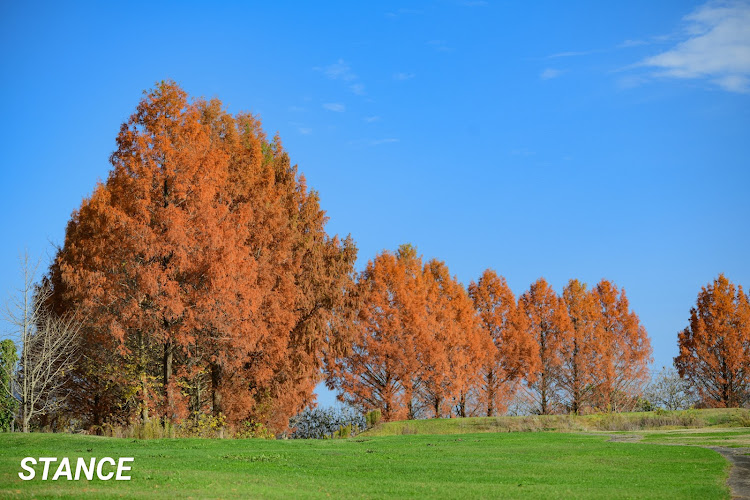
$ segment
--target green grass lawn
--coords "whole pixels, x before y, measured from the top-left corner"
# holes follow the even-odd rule
[[[28,497],[165,498],[305,498],[392,497],[494,498],[729,498],[725,483],[729,463],[712,451],[697,447],[607,442],[608,436],[550,432],[508,432],[453,435],[409,435],[385,437],[364,437],[345,440],[214,440],[182,439],[141,441],[68,435],[38,434],[0,434],[0,498]],[[40,481],[20,481],[20,461],[25,456],[112,457],[134,456],[131,481]]]

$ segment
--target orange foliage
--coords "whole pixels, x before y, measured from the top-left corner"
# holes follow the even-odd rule
[[[146,420],[154,412],[170,420],[206,410],[226,414],[232,424],[250,418],[283,429],[289,417],[309,402],[327,351],[335,352],[344,342],[327,327],[337,322],[350,282],[356,252],[352,242],[328,238],[323,228],[326,221],[315,193],[308,192],[277,138],[268,142],[256,117],[241,114],[234,117],[222,110],[219,100],[189,102],[185,93],[172,82],[163,82],[144,97],[133,116],[122,126],[111,161],[114,167],[106,183],[99,185],[68,223],[65,242],[50,271],[54,307],[61,311],[79,304],[87,315],[85,360],[77,375],[80,384],[71,409],[95,425],[108,421],[129,422],[137,415]]]
[[[554,291],[543,278],[539,278],[519,299],[519,307],[526,316],[529,328],[538,346],[538,357],[537,372],[529,377],[528,386],[533,397],[535,410],[538,414],[551,414],[560,410],[559,396],[561,371],[564,363],[562,346],[566,343],[571,333],[571,325],[564,302]]]
[[[426,407],[431,408],[433,417],[438,418],[450,415],[454,405],[459,416],[466,416],[468,394],[479,382],[481,365],[490,357],[492,346],[489,336],[479,328],[472,302],[466,291],[456,278],[451,276],[445,263],[432,259],[424,267],[424,274],[427,287],[427,299],[428,337],[420,344],[423,355],[420,377],[422,401]]]
[[[341,399],[362,409],[381,409],[384,419],[501,413],[523,380],[539,414],[590,409],[629,409],[645,382],[651,349],[646,331],[629,307],[625,293],[604,279],[592,290],[572,279],[560,298],[542,278],[516,301],[504,278],[488,270],[466,291],[440,260],[423,261],[411,245],[377,255],[354,281],[356,250],[351,239],[329,238],[317,194],[309,190],[277,138],[268,139],[257,118],[249,114],[229,115],[218,100],[192,100],[173,82],[163,82],[145,96],[118,134],[110,175],[73,214],[48,278],[54,289],[51,304],[59,314],[77,308],[86,316],[84,357],[77,371],[68,411],[93,426],[157,417],[176,420],[206,412],[225,415],[233,426],[247,419],[280,430],[287,427],[289,417],[314,402],[313,391],[325,368],[328,386],[339,390]],[[680,371],[697,383],[704,377],[703,397],[727,406],[746,401],[748,376],[750,313],[747,297],[721,278],[703,292],[681,337]]]
[[[689,326],[679,333],[678,341],[680,352],[674,361],[681,377],[686,378],[698,391],[704,405],[711,407],[736,407],[745,405],[750,399],[750,301],[741,286],[735,286],[721,273],[712,283],[702,288],[698,296],[696,306],[690,310]]]
[[[647,333],[636,314],[630,310],[628,301],[624,290],[619,290],[613,283],[602,279],[592,291],[596,302],[594,345],[598,351],[599,365],[596,371],[597,382],[596,392],[593,396],[594,405],[601,410],[620,411],[629,411],[634,408],[637,400],[648,380],[648,365],[651,360],[652,351]]]
[[[356,407],[368,410],[379,408],[385,421],[413,418],[415,413],[414,400],[419,383],[418,374],[421,362],[419,345],[427,335],[428,326],[424,312],[426,305],[426,297],[421,258],[417,256],[413,247],[404,244],[397,253],[385,251],[369,261],[357,284],[356,291],[360,304],[357,321],[358,331],[354,338],[350,351],[337,359],[335,364],[330,365],[329,386],[338,389],[342,400]]]
[[[339,389],[341,400],[365,410],[381,409],[384,421],[416,417],[423,415],[442,416],[452,412],[452,407],[458,405],[476,378],[478,371],[476,360],[486,349],[481,333],[476,327],[474,311],[466,291],[449,273],[444,263],[434,260],[424,264],[412,245],[402,245],[396,253],[385,251],[370,261],[360,277],[357,287],[359,310],[357,324],[360,332],[355,336],[350,352],[340,357],[329,373],[329,387]]]
[[[513,394],[517,382],[524,377],[531,379],[536,372],[539,364],[538,346],[529,331],[527,318],[517,306],[515,297],[503,277],[490,270],[486,270],[476,283],[472,282],[469,286],[469,292],[478,315],[480,326],[493,343],[487,360],[482,367],[479,399],[486,415],[493,416],[504,412]]]
[[[586,284],[573,278],[563,290],[563,297],[570,321],[570,334],[565,336],[561,345],[562,353],[562,366],[560,372],[559,384],[561,400],[566,411],[578,414],[587,408],[591,408],[592,401],[597,389],[597,376],[602,358],[603,339],[596,335],[597,320],[599,311],[597,307],[596,297],[586,289]]]

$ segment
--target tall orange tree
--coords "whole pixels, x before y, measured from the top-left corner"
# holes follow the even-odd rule
[[[180,418],[189,411],[223,413],[234,423],[247,418],[284,428],[286,419],[309,401],[326,351],[339,345],[327,325],[334,324],[335,310],[343,304],[354,262],[353,243],[329,238],[324,231],[325,218],[315,194],[308,191],[277,139],[267,140],[257,119],[249,115],[230,116],[218,101],[190,100],[173,82],[163,82],[145,96],[132,117],[121,127],[109,177],[74,213],[49,278],[54,287],[53,306],[60,311],[81,304],[88,318],[85,361],[76,375],[78,385],[72,410],[94,425],[107,421],[128,422],[138,415],[145,420],[154,412],[168,419]]]
[[[681,377],[687,379],[697,390],[705,405],[712,407],[735,407],[745,405],[750,399],[750,303],[741,286],[736,286],[727,279],[723,273],[713,282],[702,288],[698,296],[696,306],[691,309],[688,327],[679,333],[678,342],[680,352],[674,361]]]
[[[537,371],[539,362],[538,347],[529,330],[527,317],[517,305],[515,297],[506,282],[505,278],[488,269],[484,271],[476,283],[472,282],[468,289],[478,316],[480,327],[492,341],[489,354],[481,370],[481,379],[479,396],[484,412],[487,416],[493,416],[504,411],[513,394],[517,382],[524,378],[531,378]]]
[[[544,279],[540,278],[534,283],[530,287],[519,299],[519,307],[526,316],[527,323],[530,333],[536,341],[538,348],[538,360],[536,373],[529,376],[527,383],[534,401],[535,411],[540,414],[551,414],[561,410],[560,395],[560,377],[563,366],[563,352],[562,347],[571,333],[570,320],[563,300],[554,291]]]
[[[639,318],[630,308],[624,289],[618,289],[612,282],[602,279],[592,291],[596,305],[594,344],[599,353],[599,363],[595,393],[592,398],[596,407],[612,411],[628,411],[634,407],[648,380],[648,366],[651,360],[652,349],[648,335]]]
[[[384,421],[415,418],[418,412],[417,397],[421,382],[420,365],[426,361],[420,346],[428,336],[428,326],[425,312],[427,299],[421,259],[411,245],[402,245],[397,252],[384,251],[369,262],[359,278],[355,290],[358,309],[356,320],[356,331],[350,349],[328,366],[328,386],[340,392],[339,398],[351,405],[364,410],[381,409]]]
[[[572,278],[563,290],[563,297],[570,321],[570,335],[564,336],[561,346],[562,362],[559,379],[562,402],[568,412],[578,413],[591,406],[593,395],[596,389],[601,361],[606,355],[603,351],[605,344],[602,338],[596,335],[596,329],[599,311],[595,295],[587,290],[586,284]]]
[[[421,389],[420,393],[426,406],[432,409],[432,416],[439,418],[451,414],[454,408],[459,416],[467,416],[468,394],[478,384],[482,366],[491,353],[492,346],[488,335],[479,328],[472,302],[464,287],[450,273],[444,262],[432,259],[424,267],[424,277],[427,288],[427,308],[425,312],[428,324],[427,336],[418,347],[423,356],[420,372]]]

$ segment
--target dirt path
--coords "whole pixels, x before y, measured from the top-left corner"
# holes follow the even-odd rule
[[[633,434],[611,434],[610,437],[609,442],[625,442],[638,443],[643,439],[643,435]]]
[[[732,448],[710,446],[706,447],[719,453],[728,460],[732,465],[728,481],[733,499],[746,499],[750,500],[750,448]]]

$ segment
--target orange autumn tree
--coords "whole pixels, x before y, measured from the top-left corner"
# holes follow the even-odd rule
[[[596,389],[601,361],[604,357],[602,350],[604,346],[603,339],[596,335],[596,328],[599,311],[595,295],[587,290],[586,284],[572,278],[563,290],[563,297],[570,321],[570,335],[565,336],[561,345],[562,357],[562,365],[558,382],[561,393],[562,402],[566,410],[576,414],[591,407],[592,398]]]
[[[492,344],[488,335],[479,328],[472,302],[464,287],[450,273],[444,262],[433,259],[425,264],[423,272],[427,291],[427,308],[425,312],[428,324],[427,337],[420,342],[420,394],[425,407],[430,408],[434,418],[450,416],[454,407],[458,416],[467,416],[468,394],[479,382],[480,370],[491,353]]]
[[[651,360],[652,348],[646,331],[638,317],[630,308],[624,289],[619,290],[611,281],[602,279],[592,291],[596,303],[594,344],[599,353],[599,363],[595,393],[591,396],[594,404],[599,410],[618,411],[629,411],[633,409],[648,380],[648,365]]]
[[[425,360],[421,345],[428,336],[428,325],[425,313],[427,300],[426,287],[422,270],[422,260],[411,245],[402,245],[396,253],[384,251],[369,262],[359,278],[355,291],[359,306],[356,321],[357,331],[353,338],[350,350],[328,366],[328,386],[339,391],[339,399],[355,407],[366,411],[380,408],[384,420],[389,421],[416,417],[418,411],[416,400],[421,381],[420,366]]]
[[[750,399],[750,301],[741,286],[736,286],[727,279],[724,274],[720,274],[714,281],[701,289],[695,307],[691,308],[688,327],[679,333],[678,342],[680,352],[674,361],[681,377],[685,378],[698,392],[704,405],[711,407],[736,407],[745,405]]]
[[[482,275],[477,282],[471,282],[468,291],[478,315],[479,326],[492,341],[486,362],[482,365],[479,399],[486,415],[493,416],[504,412],[512,396],[517,382],[526,376],[531,381],[538,368],[538,347],[527,326],[527,319],[516,303],[516,299],[506,282],[505,278],[488,269]]]
[[[476,382],[480,360],[487,350],[487,344],[476,323],[474,310],[465,290],[442,262],[435,260],[423,263],[414,246],[402,245],[395,254],[386,250],[370,261],[358,280],[355,296],[358,304],[357,329],[350,351],[340,357],[329,367],[328,386],[339,391],[341,400],[363,410],[381,409],[384,420],[450,415],[455,407],[460,414],[463,398]]]
[[[560,410],[559,385],[560,376],[563,365],[562,346],[570,334],[571,328],[564,302],[554,291],[542,277],[533,283],[530,287],[519,299],[519,307],[526,316],[527,323],[530,333],[536,341],[538,348],[538,361],[536,373],[531,375],[526,382],[533,400],[534,411],[542,415],[554,413]]]
[[[232,424],[248,419],[284,429],[287,418],[309,402],[326,350],[339,348],[327,325],[334,324],[352,273],[354,250],[352,242],[328,238],[324,230],[325,219],[315,194],[308,192],[277,138],[268,142],[256,118],[248,115],[229,116],[217,100],[189,102],[186,94],[173,82],[163,82],[143,98],[135,114],[121,127],[109,177],[74,213],[49,278],[54,287],[53,306],[61,312],[80,303],[87,315],[85,363],[80,366],[71,410],[93,426],[109,422],[127,423],[137,416],[146,421],[154,413],[168,420],[208,411],[226,415]]]

